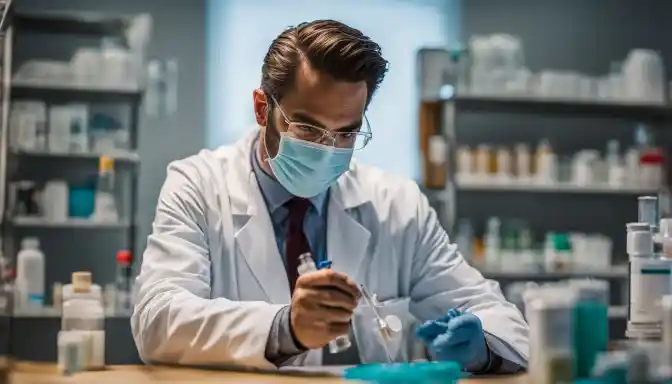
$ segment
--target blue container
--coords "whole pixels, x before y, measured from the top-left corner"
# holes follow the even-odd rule
[[[95,185],[91,183],[92,184],[71,185],[69,191],[69,216],[76,218],[87,218],[93,215],[95,203]]]
[[[576,378],[582,379],[589,378],[597,357],[602,352],[606,351],[609,337],[608,326],[608,308],[604,303],[594,300],[582,300],[577,303],[574,309],[574,333],[573,337],[574,345],[574,371]]]

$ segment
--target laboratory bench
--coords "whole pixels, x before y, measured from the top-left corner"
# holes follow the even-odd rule
[[[55,365],[28,363],[15,363],[10,383],[15,384],[28,384],[89,383],[101,384],[122,382],[126,384],[157,382],[190,384],[188,383],[214,382],[283,384],[296,383],[347,383],[348,381],[334,377],[297,376],[295,375],[264,373],[251,373],[183,368],[147,366],[112,366],[103,371],[91,372],[84,372],[68,377],[59,374]],[[475,384],[481,383],[518,384],[528,383],[525,375],[506,375],[465,379],[459,382]]]

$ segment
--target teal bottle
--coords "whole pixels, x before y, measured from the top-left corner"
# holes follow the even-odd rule
[[[602,352],[606,351],[609,336],[608,333],[608,310],[607,306],[603,301],[589,298],[580,298],[574,309],[574,371],[577,378],[582,379],[589,378],[597,357]]]

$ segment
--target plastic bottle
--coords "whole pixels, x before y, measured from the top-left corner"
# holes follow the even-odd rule
[[[18,298],[17,306],[22,309],[35,310],[43,309],[45,286],[45,258],[44,254],[40,249],[40,244],[38,238],[29,237],[23,239],[21,245],[21,249],[17,256],[17,266],[16,287]]]
[[[485,264],[489,267],[499,267],[500,261],[500,256],[501,242],[500,231],[501,223],[499,219],[495,217],[491,217],[487,223],[487,227],[484,239],[484,252]]]
[[[131,313],[131,271],[132,255],[130,251],[126,250],[121,250],[117,252],[116,258],[117,262],[116,287],[116,299],[115,310],[121,313]]]
[[[61,330],[61,334],[69,334],[82,336],[83,342],[83,365],[85,369],[102,369],[105,364],[105,346],[104,309],[102,303],[102,295],[100,287],[91,283],[91,272],[74,272],[72,276],[72,283],[63,287],[63,306]]]
[[[95,221],[110,222],[116,222],[119,218],[116,202],[114,175],[114,160],[106,156],[101,156],[99,163],[99,171],[95,199],[95,205],[93,217]]]

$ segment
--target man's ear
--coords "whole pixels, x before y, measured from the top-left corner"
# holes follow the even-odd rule
[[[253,105],[255,114],[255,118],[258,125],[263,127],[267,126],[268,110],[268,103],[265,96],[264,92],[260,89],[255,89],[253,92]]]

